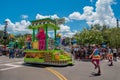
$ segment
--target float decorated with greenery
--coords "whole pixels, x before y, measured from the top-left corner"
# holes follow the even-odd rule
[[[57,30],[61,29],[60,28],[58,25],[63,23],[64,21],[64,19],[63,18],[59,19],[54,19],[54,20],[50,18],[47,18],[43,19],[31,21],[31,25],[27,27],[32,30],[33,34],[32,32],[32,37],[28,36],[26,40],[27,48],[24,52],[26,53],[24,58],[24,62],[27,63],[35,63],[40,64],[55,65],[61,66],[64,65],[70,65],[68,64],[72,65],[73,63],[71,54],[63,50],[61,50],[60,46],[59,42],[60,44],[60,39],[61,35],[59,34],[57,34]],[[51,46],[50,41],[48,34],[48,30],[49,32],[50,30],[54,30],[54,37],[53,44],[55,44]]]

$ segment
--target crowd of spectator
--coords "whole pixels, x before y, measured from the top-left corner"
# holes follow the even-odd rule
[[[88,47],[84,46],[79,47],[81,46],[72,46],[71,48],[71,52],[75,60],[86,59],[88,59],[90,54],[93,52],[94,48],[91,46]],[[107,59],[107,54],[109,53],[109,49],[111,49],[113,54],[113,60],[115,60],[116,62],[117,58],[120,59],[120,48],[110,47],[105,47],[99,46],[99,53],[101,57],[101,59]]]
[[[73,56],[75,60],[87,59],[90,57],[88,56],[92,54],[90,53],[92,53],[94,49],[93,46],[87,46],[89,47],[83,46],[72,46],[70,49],[71,53]],[[16,58],[20,57],[24,57],[25,53],[24,52],[24,48],[18,49],[20,48],[4,48],[0,47],[0,55],[5,55],[9,57],[10,58],[15,58],[16,56]],[[101,59],[107,59],[107,54],[109,53],[109,49],[111,49],[113,54],[113,60],[115,60],[116,62],[117,58],[120,59],[120,48],[110,47],[105,47],[99,46],[99,53],[101,57]]]
[[[8,56],[10,58],[20,58],[24,57],[25,53],[24,54],[24,49],[20,48],[22,49],[16,48],[11,47],[13,48],[3,48],[5,47],[2,48],[1,46],[0,50],[0,54],[3,55]]]

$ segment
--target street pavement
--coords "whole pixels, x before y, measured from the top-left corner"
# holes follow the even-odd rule
[[[116,62],[114,62],[114,66],[108,66],[108,61],[106,60],[102,60],[100,64],[101,65],[101,69],[102,73],[101,76],[95,76],[92,74],[97,72],[98,71],[94,69],[94,67],[91,62],[86,60],[82,61],[83,60],[79,61],[75,61],[74,66],[68,66],[60,67],[50,66],[36,65],[24,64],[23,59],[24,58],[19,58],[9,59],[8,57],[4,56],[0,56],[0,80],[120,80],[120,60],[119,60]]]
[[[58,69],[60,68],[56,68],[54,69],[58,71],[63,75],[69,80],[120,80],[120,61],[116,62],[114,62],[114,66],[108,66],[108,62],[107,60],[103,60],[102,62],[101,60],[101,72],[102,70],[101,76],[94,76],[93,74],[97,72],[98,71],[94,69],[94,67],[91,62],[87,61],[75,61],[75,65],[73,66],[69,66],[64,68]]]

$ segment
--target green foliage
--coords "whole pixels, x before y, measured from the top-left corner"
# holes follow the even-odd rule
[[[81,32],[76,33],[74,37],[76,38],[78,44],[84,44],[82,45],[87,44],[100,44],[104,42],[105,42],[109,45],[113,47],[118,47],[116,48],[120,47],[120,28],[109,28],[109,27],[105,25],[101,26],[98,24],[94,25],[92,25],[90,30],[85,29]]]
[[[21,36],[17,38],[16,39],[19,45],[24,46],[25,44],[25,39],[26,37],[25,36]]]
[[[5,34],[7,35],[7,39],[3,39],[4,34],[2,30],[0,30],[0,44],[5,45],[9,43],[9,34]]]
[[[109,45],[110,45],[117,48],[120,47],[120,28],[113,28],[108,30],[108,36],[109,34],[108,39]]]
[[[78,44],[87,44],[85,43],[90,44],[99,44],[103,42],[103,37],[101,32],[97,30],[90,30],[84,29],[83,31],[75,35],[76,40],[77,38]]]

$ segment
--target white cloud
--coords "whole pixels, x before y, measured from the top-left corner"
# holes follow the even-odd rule
[[[36,15],[36,19],[38,19],[49,18],[51,16],[45,16],[38,14]]]
[[[63,25],[59,25],[60,29],[61,30],[57,30],[57,33],[59,33],[63,36],[61,37],[68,37],[72,36],[72,33],[69,26],[65,25],[61,24]],[[50,37],[54,37],[54,31],[49,31]]]
[[[57,19],[61,18],[56,14],[52,15],[45,15],[37,14],[36,16],[36,20],[40,19],[49,18],[54,19],[59,18]],[[69,22],[73,20],[71,20],[67,17],[62,17],[65,18],[65,22]]]
[[[73,20],[68,19],[70,18],[64,17],[62,18],[65,18],[65,22],[69,22]]]
[[[97,0],[95,7],[96,6],[95,10],[93,7],[89,6],[85,6],[83,9],[83,14],[80,14],[80,12],[73,12],[73,13],[69,15],[69,18],[73,20],[86,20],[88,24],[89,25],[93,24],[97,24],[104,25],[104,24],[112,27],[115,26],[116,26],[116,19],[114,15],[114,13],[111,7],[112,4],[114,4],[114,0]],[[91,1],[93,0],[89,0]]]
[[[51,18],[53,19],[60,18],[56,15],[58,14],[44,16],[40,14],[37,14],[36,17],[37,21],[38,19]]]
[[[1,25],[0,23],[0,30],[4,30],[4,25]]]
[[[27,19],[28,17],[28,15],[21,15],[22,19]]]
[[[70,27],[66,25],[62,25],[64,24],[60,25],[59,24],[60,30],[57,31],[58,34],[59,32],[62,36],[63,37],[69,37],[73,36],[74,32],[71,32]],[[50,37],[54,37],[54,31],[49,31],[49,35]]]
[[[73,12],[73,13],[69,15],[70,20],[71,19],[78,20],[82,20],[81,15],[79,12]]]
[[[50,16],[52,19],[60,18],[56,15],[58,14],[55,14]]]
[[[70,27],[66,25],[61,25],[59,26],[60,28],[59,32],[66,32],[70,31]]]
[[[21,20],[20,22],[16,22],[14,23],[10,21],[12,20],[8,19],[4,20],[7,21],[8,21],[8,26],[7,30],[9,33],[16,34],[20,34],[31,33],[32,31],[26,28],[30,25],[30,22],[25,20]],[[70,32],[70,27],[66,25],[59,25],[60,29],[58,32],[62,33],[66,33]],[[45,16],[38,14],[36,15],[36,19],[50,18],[56,19],[54,18],[59,18],[56,14],[49,16]],[[0,25],[0,30],[4,30],[4,26],[6,25]],[[65,17],[64,17],[67,21],[69,19]]]
[[[27,28],[30,24],[30,22],[25,20],[21,20],[21,22],[16,22],[14,23],[10,21],[12,20],[8,19],[4,20],[7,21],[8,21],[8,25],[7,29],[8,33],[16,34],[20,34],[31,33],[31,30],[27,29]],[[3,30],[4,30],[4,26],[6,25],[0,25],[0,29]]]
[[[70,27],[66,25],[62,25],[64,24],[60,25],[59,24],[60,30],[56,31],[61,34],[63,35],[61,36],[65,35],[63,36],[68,36],[69,37],[73,35],[74,33],[70,31]],[[36,19],[51,18],[53,19],[60,18],[56,15],[58,14],[50,15],[46,15],[44,16],[40,14],[37,14],[36,17]],[[65,21],[68,22],[70,21],[70,19],[66,17],[62,17],[65,18]],[[54,35],[55,34],[49,34],[49,36],[53,37]],[[51,33],[52,32],[53,33],[53,31],[48,31]]]
[[[76,31],[71,31],[64,33],[65,34],[61,37],[72,37],[78,32]]]
[[[70,17],[68,18],[75,20],[82,20],[86,19],[88,21],[92,21],[93,9],[95,8],[88,6],[86,6],[82,9],[84,10],[83,14],[81,14],[78,12],[74,12],[68,16]]]
[[[58,33],[62,34],[62,37],[72,37],[74,35],[76,35],[74,34],[78,32],[76,31],[71,31],[69,26],[65,25],[60,25],[60,31],[59,29]]]
[[[96,3],[96,10],[95,14],[94,12],[95,16],[93,14],[94,19],[93,24],[95,24],[97,19],[98,22],[96,23],[100,23],[102,25],[107,24],[105,25],[112,26],[116,26],[116,19],[114,15],[114,13],[111,7],[111,6],[114,1],[112,0],[98,0]]]

